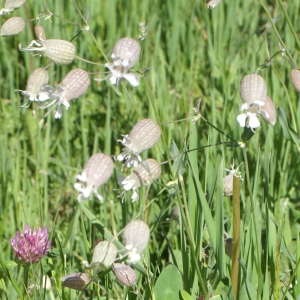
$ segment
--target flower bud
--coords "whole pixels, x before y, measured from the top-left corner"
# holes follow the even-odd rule
[[[276,109],[273,102],[270,97],[267,96],[264,105],[262,106],[260,114],[266,122],[274,126],[276,124],[277,118]]]
[[[115,263],[113,266],[113,271],[118,281],[122,284],[126,286],[132,286],[136,283],[137,279],[136,273],[135,272],[131,267],[124,264],[119,263]]]
[[[131,263],[135,263],[139,261],[141,257],[142,252],[146,247],[150,238],[150,231],[149,227],[144,221],[140,220],[132,220],[132,221],[128,223],[125,227],[123,231],[123,243],[125,247],[128,251],[128,262]]]
[[[234,165],[234,163],[233,163],[230,170],[226,169],[225,170],[229,172],[229,174],[223,178],[223,192],[225,196],[232,196],[233,194],[233,176],[235,176],[239,177],[242,181],[243,179],[241,174],[238,170],[240,166],[240,164],[235,170]]]
[[[93,191],[101,202],[103,201],[103,197],[97,193],[97,189],[107,181],[111,176],[113,172],[114,166],[113,161],[110,156],[102,153],[98,153],[91,156],[85,165],[82,173],[75,177],[83,183],[76,183],[74,186],[76,190],[80,192],[78,199],[79,202],[89,198],[90,195]]]
[[[25,22],[23,18],[19,17],[14,17],[9,19],[3,24],[3,25],[1,29],[1,35],[3,36],[7,36],[16,35],[23,31],[25,27]]]
[[[250,104],[255,102],[258,103],[264,103],[266,99],[267,93],[267,89],[266,84],[264,80],[260,75],[256,74],[251,74],[244,76],[240,84],[240,95],[242,99],[243,102],[246,103]]]
[[[300,70],[295,68],[290,71],[290,78],[293,86],[295,90],[299,93],[300,93]]]
[[[116,66],[122,66],[128,69],[132,68],[138,60],[139,59],[140,51],[140,44],[135,40],[131,38],[127,37],[120,39],[115,45],[113,49],[112,55],[113,63]]]
[[[42,40],[46,40],[46,37],[44,29],[42,25],[36,25],[34,28],[35,34],[38,41]]]
[[[91,279],[89,275],[85,273],[77,272],[79,273],[76,273],[70,274],[61,278],[63,286],[68,287],[72,289],[81,291],[85,289],[86,286],[90,283]]]
[[[93,252],[92,263],[90,264],[84,261],[83,264],[89,269],[93,269],[94,273],[96,274],[108,267],[110,267],[114,262],[116,258],[118,251],[115,245],[111,242],[105,241],[101,241],[95,247]]]
[[[143,119],[134,125],[134,126],[128,135],[123,135],[123,141],[118,140],[125,146],[122,150],[123,152],[116,158],[120,161],[126,160],[126,165],[129,167],[138,165],[138,161],[142,161],[138,154],[148,149],[155,145],[158,140],[159,140],[161,133],[160,127],[155,122],[150,119]]]

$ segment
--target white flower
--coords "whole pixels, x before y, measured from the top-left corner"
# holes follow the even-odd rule
[[[239,123],[241,127],[248,127],[252,130],[259,127],[260,126],[260,122],[257,116],[262,113],[266,115],[268,115],[262,108],[264,104],[264,102],[257,101],[252,103],[251,104],[245,103],[240,107],[240,111],[243,111],[243,113],[237,116],[237,120]]]
[[[148,186],[154,181],[160,177],[161,173],[161,167],[159,163],[155,160],[153,159],[148,159],[138,164],[138,165],[132,172],[131,174],[124,179],[120,180],[120,184],[122,184],[125,191],[131,190],[132,189],[133,190],[133,194],[131,198],[132,202],[136,202],[139,198],[138,194],[136,191],[139,187]]]
[[[126,160],[125,165],[129,168],[133,166],[136,167],[141,160],[140,153],[154,146],[159,139],[161,134],[161,130],[157,123],[156,123],[150,119],[143,119],[134,125],[129,134],[130,135],[122,135],[124,140],[117,140],[122,143],[124,147],[122,150],[122,153],[117,156],[117,160],[121,161]]]

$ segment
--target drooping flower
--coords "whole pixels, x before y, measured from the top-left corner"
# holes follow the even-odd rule
[[[0,15],[8,14],[14,10],[14,9],[18,8],[24,4],[26,0],[6,0],[4,7],[0,11]]]
[[[117,86],[120,81],[124,79],[128,80],[132,86],[138,86],[140,82],[139,76],[134,73],[128,71],[135,65],[139,58],[140,52],[140,47],[139,43],[135,40],[127,37],[120,39],[115,45],[111,57],[113,61],[112,63],[106,63],[105,65],[111,73],[109,77],[111,84],[116,84]]]
[[[15,255],[18,262],[22,264],[30,264],[39,262],[42,258],[42,257],[47,255],[50,249],[50,241],[48,237],[48,232],[47,228],[42,228],[44,229],[39,228],[38,230],[34,229],[30,229],[29,225],[26,224],[23,232],[16,232],[15,237],[11,239],[11,244],[14,250]]]
[[[25,98],[31,101],[43,101],[48,99],[50,99],[41,95],[43,95],[42,90],[42,88],[48,84],[49,79],[48,72],[43,68],[39,68],[35,70],[34,70],[32,74],[29,76],[26,87],[26,90],[15,90],[20,92]],[[27,104],[23,105],[27,107]]]
[[[136,284],[137,278],[135,271],[129,266],[124,264],[118,263],[114,263],[113,266],[113,271],[118,281],[123,285],[128,286],[132,286]]]
[[[121,161],[125,160],[125,165],[129,168],[133,166],[136,167],[141,160],[140,153],[154,146],[159,139],[161,134],[161,130],[157,123],[156,123],[150,119],[143,119],[134,125],[129,134],[130,135],[122,135],[124,140],[117,140],[122,143],[124,147],[122,150],[122,153],[117,156],[117,160]]]
[[[85,273],[79,272],[75,273],[73,273],[65,276],[61,278],[62,282],[63,287],[64,286],[72,289],[81,291],[85,289],[87,285],[91,282],[91,279],[89,275]]]
[[[261,110],[266,100],[267,95],[267,91],[266,84],[264,80],[260,75],[256,74],[251,74],[244,76],[241,82],[240,87],[240,93],[242,100],[245,103],[239,109],[244,113],[238,115],[237,119],[241,127],[248,127],[252,130],[260,126],[259,120],[257,116],[261,113]]]
[[[95,247],[93,253],[92,261],[91,264],[87,264],[89,263],[85,261],[81,262],[89,269],[93,269],[94,274],[96,274],[111,266],[114,262],[118,253],[118,251],[116,247],[112,242],[106,241],[100,241]]]
[[[74,187],[79,193],[78,197],[78,201],[80,202],[90,197],[91,193],[94,193],[99,200],[99,201],[103,202],[103,197],[96,190],[107,181],[111,176],[113,172],[114,166],[113,160],[107,155],[102,153],[98,153],[91,156],[85,165],[81,174],[77,174],[76,178],[83,183],[75,183]]]
[[[75,57],[75,53],[76,49],[74,45],[70,42],[65,40],[56,39],[52,39],[44,40],[42,35],[38,37],[38,41],[34,40],[25,48],[22,48],[21,44],[19,44],[19,51],[37,51],[42,55],[49,58],[55,63],[61,65],[66,65],[72,63]]]
[[[128,257],[127,262],[131,264],[133,264],[137,262],[141,259],[141,254],[142,252],[146,247],[150,238],[150,231],[149,227],[144,221],[140,220],[132,220],[124,227],[123,234],[123,243],[128,252]]]
[[[132,173],[120,182],[123,186],[124,190],[128,190],[132,189],[133,190],[133,194],[131,198],[133,203],[139,199],[139,195],[136,191],[139,187],[148,186],[154,181],[160,177],[161,173],[161,167],[159,163],[154,159],[145,159],[147,160],[140,162],[136,168],[132,171]]]
[[[55,118],[61,118],[62,114],[62,110],[61,106],[64,105],[67,110],[70,106],[70,101],[78,98],[84,94],[88,88],[90,84],[90,80],[89,75],[85,70],[77,68],[70,71],[65,77],[60,84],[57,85],[55,89],[50,86],[44,86],[39,96],[39,99],[52,99],[51,103],[41,108],[46,108],[53,105],[57,107],[56,113],[55,114]]]
[[[232,196],[233,194],[233,176],[236,176],[243,180],[241,173],[238,170],[241,164],[235,169],[234,166],[234,162],[230,167],[232,168],[230,169],[224,169],[229,172],[229,174],[223,178],[223,192],[225,196]]]
[[[16,35],[23,31],[25,27],[25,22],[23,18],[19,17],[14,17],[9,19],[2,25],[1,30],[1,36],[9,36]]]

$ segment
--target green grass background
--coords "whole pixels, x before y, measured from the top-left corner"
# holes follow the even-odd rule
[[[52,112],[44,119],[45,112],[35,103],[29,108],[21,108],[24,99],[14,89],[25,89],[27,80],[34,69],[46,66],[48,59],[18,51],[18,43],[27,46],[34,37],[33,28],[38,23],[44,26],[47,38],[70,39],[83,27],[83,22],[72,1],[45,1],[54,16],[48,20],[32,20],[45,9],[43,1],[27,0],[24,6],[12,12],[9,16],[23,16],[27,21],[25,31],[15,37],[0,38],[0,233],[1,241],[0,298],[5,299],[126,299],[171,299],[162,292],[175,284],[186,291],[175,295],[172,299],[197,299],[202,295],[216,299],[233,299],[231,278],[231,260],[224,254],[223,234],[225,230],[232,237],[232,198],[223,196],[224,168],[244,162],[240,169],[244,179],[241,184],[241,262],[238,299],[297,299],[300,293],[300,276],[299,263],[300,251],[299,228],[299,143],[288,141],[279,122],[273,127],[263,123],[244,149],[223,145],[207,146],[231,140],[208,124],[205,119],[236,141],[240,141],[243,130],[236,120],[241,102],[238,87],[243,76],[252,73],[278,51],[278,38],[267,16],[280,17],[275,25],[290,54],[296,63],[299,52],[299,1],[264,1],[265,9],[260,1],[225,0],[213,10],[209,10],[204,1],[167,0],[161,1],[76,0],[82,15],[91,6],[92,17],[88,24],[95,39],[86,31],[81,31],[72,42],[76,45],[78,56],[104,65],[104,53],[108,58],[116,41],[124,36],[139,37],[139,23],[145,20],[148,31],[146,39],[141,42],[142,51],[140,59],[134,68],[139,71],[150,68],[136,89],[125,82],[120,86],[121,96],[117,95],[109,80],[98,82],[93,80],[89,89],[81,98],[72,101],[68,111],[64,110],[62,119],[56,121]],[[131,204],[130,193],[126,193],[122,204],[117,178],[121,173],[121,164],[117,162],[113,176],[100,190],[105,199],[104,205],[96,199],[78,205],[76,192],[73,187],[76,177],[91,154],[99,152],[114,155],[121,153],[121,145],[116,141],[126,134],[140,118],[150,117],[161,125],[163,134],[158,144],[142,156],[154,158],[163,163],[161,178],[148,189],[140,189],[140,201]],[[62,287],[60,278],[69,273],[85,271],[82,260],[90,261],[94,242],[99,239],[112,239],[133,218],[143,218],[151,227],[151,238],[142,262],[136,268],[139,279],[134,290],[120,286],[110,270],[99,275],[98,279],[82,293]],[[15,264],[10,240],[27,222],[33,227],[48,227],[52,241],[51,254],[39,264],[29,267],[30,283],[39,284],[42,274],[50,275],[52,286],[50,291],[36,290],[30,295],[23,292],[24,274],[23,268]],[[287,114],[291,128],[297,133],[300,128],[299,95],[294,91],[289,79],[290,62],[277,54],[269,67],[260,72],[267,84],[268,92],[276,107],[282,107]],[[75,59],[72,65],[64,66],[51,65],[49,71],[52,85],[58,84],[70,69],[78,67],[91,72],[106,72],[102,65],[94,65]],[[202,99],[200,110],[202,117],[194,126],[191,121],[199,98]],[[172,220],[172,210],[177,205],[180,209],[179,222]],[[293,35],[280,4],[281,3],[297,34]],[[172,154],[197,149],[170,161]],[[171,261],[178,268],[166,269],[166,264]],[[159,276],[172,277],[171,282],[159,280]],[[104,78],[106,74],[96,74],[90,78]],[[2,24],[8,16],[1,16]],[[206,246],[206,257],[201,253]]]

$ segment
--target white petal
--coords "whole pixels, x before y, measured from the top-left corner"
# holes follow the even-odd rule
[[[249,104],[248,103],[244,103],[244,104],[240,106],[240,111],[245,111],[249,108]],[[244,127],[243,125],[242,127]]]
[[[140,80],[139,76],[135,75],[137,74],[131,73],[126,73],[128,74],[124,74],[123,76],[125,79],[129,81],[132,86],[138,86],[140,82]]]
[[[136,202],[135,201],[139,200],[139,196],[137,192],[135,191],[134,191],[131,198],[132,202]]]
[[[135,181],[136,180],[127,180],[129,179],[125,180],[127,179],[123,180],[121,183],[123,186],[124,190],[128,190],[132,189],[133,185],[134,187]]]
[[[242,114],[241,114],[237,116],[237,121],[238,121],[240,126],[243,127],[245,127],[246,123],[247,115],[246,113]]]
[[[248,121],[248,126],[251,128],[258,128],[260,125],[260,123],[256,115],[255,114],[251,114],[250,116],[249,114]]]
[[[116,84],[117,80],[117,77],[113,75],[113,77],[112,75],[109,79],[111,83],[112,84]]]
[[[60,119],[62,115],[62,110],[61,106],[59,106],[55,114],[55,119]]]
[[[81,193],[83,191],[83,187],[81,183],[76,183],[75,182],[74,187],[76,191]]]

